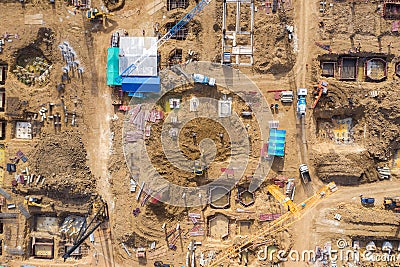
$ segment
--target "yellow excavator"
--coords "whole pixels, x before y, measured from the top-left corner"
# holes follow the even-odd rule
[[[46,208],[51,206],[53,204],[42,204],[42,197],[28,196],[26,196],[24,201],[27,206],[29,207],[33,206],[34,207]]]
[[[100,10],[97,8],[90,8],[87,12],[87,19],[90,21],[94,21],[103,20],[103,24],[108,16],[113,16],[113,14],[108,12],[107,10]]]

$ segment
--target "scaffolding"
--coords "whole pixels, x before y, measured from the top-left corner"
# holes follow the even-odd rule
[[[388,0],[390,1],[385,0],[383,5],[382,14],[385,19],[400,19],[400,1],[396,0]]]
[[[188,32],[188,28],[187,25],[186,25],[179,29],[178,29],[174,35],[169,38],[173,39],[180,40],[185,40],[187,36]],[[177,21],[173,21],[175,22],[169,22],[165,24],[165,27],[167,31],[170,31],[177,23]]]
[[[171,51],[170,50],[168,61],[168,66],[171,66],[177,64],[181,64],[182,62],[182,53],[183,55],[182,49],[176,48]]]
[[[224,0],[223,7],[222,42],[222,55],[221,64],[229,64],[241,66],[252,66],[254,61],[253,58],[253,50],[254,16],[254,4],[253,0]],[[228,18],[232,18],[228,11],[228,6],[230,7],[236,4],[236,12],[234,25],[234,29],[227,28],[227,24],[231,26],[231,23],[227,23]],[[244,14],[247,8],[250,12],[250,27],[244,30],[241,24],[244,20],[243,12]]]
[[[187,0],[167,0],[167,11],[173,10],[174,9],[181,8],[186,9],[189,5],[189,1]]]

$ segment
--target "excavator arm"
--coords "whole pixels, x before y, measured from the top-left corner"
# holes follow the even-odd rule
[[[319,101],[322,95],[323,91],[323,89],[318,87],[318,94],[312,106],[312,109],[314,109]]]

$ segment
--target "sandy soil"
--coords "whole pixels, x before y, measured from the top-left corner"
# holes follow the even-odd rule
[[[55,266],[140,266],[153,266],[155,259],[183,266],[189,242],[193,240],[204,242],[200,250],[204,252],[223,250],[238,241],[238,221],[253,220],[249,232],[256,233],[268,225],[258,221],[260,213],[283,213],[282,207],[273,199],[267,197],[265,187],[256,192],[255,204],[247,209],[238,203],[236,188],[230,195],[231,206],[225,210],[198,207],[190,210],[158,204],[141,205],[130,191],[130,175],[123,156],[122,145],[122,128],[124,115],[111,105],[111,89],[106,86],[106,52],[112,31],[126,29],[131,36],[155,36],[155,24],[159,23],[161,35],[166,32],[164,25],[186,14],[184,10],[167,11],[162,1],[127,1],[122,8],[113,5],[114,14],[104,25],[87,22],[83,14],[58,1],[52,9],[46,1],[33,1],[22,8],[20,4],[10,1],[2,3],[4,32],[19,33],[19,38],[7,43],[0,60],[8,63],[10,70],[5,87],[7,96],[19,97],[18,116],[22,116],[22,110],[35,112],[50,102],[57,104],[54,111],[64,115],[63,105],[77,114],[78,127],[64,124],[59,132],[49,120],[42,124],[40,134],[31,141],[12,140],[12,127],[7,127],[6,158],[12,158],[19,149],[29,157],[28,163],[17,163],[18,170],[27,167],[47,178],[43,184],[29,187],[18,185],[13,196],[14,202],[21,202],[25,194],[44,194],[46,202],[55,202],[55,210],[45,209],[41,211],[62,214],[69,212],[85,214],[92,195],[100,194],[109,206],[110,220],[103,229],[96,231],[96,239],[87,257],[80,261],[71,260],[65,265],[58,259],[53,261]],[[314,59],[324,51],[314,45],[314,41],[329,43],[335,52],[347,51],[360,43],[364,52],[397,52],[400,48],[395,35],[390,33],[391,22],[383,20],[377,11],[377,3],[358,3],[336,2],[322,15],[318,13],[319,3],[302,0],[291,3],[294,7],[273,15],[265,14],[264,3],[256,1],[254,67],[240,69],[258,85],[269,103],[279,103],[279,112],[274,113],[274,118],[280,121],[280,128],[287,130],[286,157],[274,160],[268,179],[279,174],[295,178],[297,186],[295,202],[299,203],[312,193],[300,183],[297,167],[301,163],[308,163],[313,177],[312,187],[321,187],[321,180],[328,181],[335,175],[358,177],[357,183],[377,181],[376,165],[389,165],[394,150],[399,148],[399,110],[398,79],[390,75],[384,83],[345,82],[329,79],[329,97],[321,99],[318,110],[307,112],[304,134],[300,120],[296,118],[295,105],[281,105],[268,90],[295,90],[299,87],[311,88],[318,80],[320,72],[319,63]],[[356,209],[360,192],[382,198],[383,194],[394,193],[398,181],[386,182],[341,188],[339,192],[308,212],[294,228],[267,238],[280,247],[311,248],[317,243],[337,237],[338,228],[329,228],[332,232],[324,231],[323,221],[335,212],[353,212],[354,216],[343,217],[345,236],[368,234],[367,229],[357,229],[358,225],[376,224],[380,222],[368,220],[373,214],[370,210]],[[161,66],[165,67],[171,50],[182,47],[184,60],[189,50],[194,50],[201,61],[220,61],[222,1],[213,1],[191,23],[186,41],[170,40],[161,50]],[[333,116],[354,116],[355,144],[350,147],[337,145],[316,136],[318,120]],[[16,65],[25,63],[20,54],[42,56],[54,65],[48,81],[39,86],[27,86],[18,81],[12,71]],[[215,143],[220,143],[217,136],[223,130],[209,121],[194,122],[181,131],[182,149],[192,161],[200,154],[189,133],[197,130],[199,140],[206,136],[214,136]],[[64,65],[58,45],[67,40],[74,49],[84,71],[83,78],[73,77],[63,93],[56,90]],[[178,173],[176,169],[168,165],[155,147],[159,146],[156,133],[158,129],[154,126],[153,139],[148,140],[148,147],[153,150],[153,161],[171,181],[186,185],[197,184],[187,179],[192,173]],[[208,219],[220,212],[228,216],[230,233],[226,240],[217,240],[207,236]],[[165,222],[168,231],[180,224],[184,233],[176,240],[177,250],[168,250],[162,227]],[[228,158],[229,139],[217,146],[218,166],[210,168],[210,177],[219,172],[222,165]],[[192,237],[188,234],[194,225],[188,218],[189,212],[202,214],[199,225],[206,231],[204,236]],[[26,222],[22,217],[19,221],[21,239],[13,237],[14,244],[28,248],[29,230],[22,231]],[[139,246],[147,247],[156,241],[156,250],[148,250],[148,261],[138,262],[134,252]],[[393,217],[387,212],[382,214],[383,226],[374,226],[376,231],[390,233],[394,226],[387,223]],[[43,14],[45,25],[25,25],[25,15]],[[294,41],[288,41],[285,25],[295,25]],[[13,174],[5,173],[3,188],[10,191]],[[44,40],[43,26],[50,29],[50,44]],[[259,154],[260,148],[255,142],[252,146],[255,157]],[[368,97],[371,90],[379,90],[378,98]],[[252,253],[250,257],[253,266],[260,266]],[[4,114],[0,115],[11,122],[17,118]],[[241,112],[244,107],[238,102],[235,111]],[[136,208],[142,210],[136,217],[131,213]],[[308,143],[302,143],[302,134],[307,136]],[[101,6],[100,1],[94,0],[92,6]],[[124,250],[121,243],[125,244],[130,252]],[[18,265],[22,257],[11,264]],[[393,73],[392,63],[387,72]],[[341,202],[347,203],[340,207],[336,205]],[[196,3],[191,2],[188,11]],[[354,100],[351,107],[348,98]]]

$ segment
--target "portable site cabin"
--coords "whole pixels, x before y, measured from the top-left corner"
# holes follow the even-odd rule
[[[122,91],[127,92],[129,96],[136,96],[138,97],[143,96],[148,93],[156,93],[160,92],[160,78],[158,75],[158,68],[157,45],[156,47],[157,37],[130,37],[126,36],[124,37],[120,37],[119,52],[119,62],[118,66],[120,75],[130,66],[133,64],[137,64],[136,68],[133,69],[132,72],[122,79]],[[139,59],[140,64],[137,63]],[[146,56],[144,59],[141,57]]]

